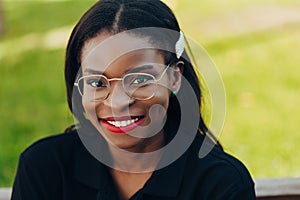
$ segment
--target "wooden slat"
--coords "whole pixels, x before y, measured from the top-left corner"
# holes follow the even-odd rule
[[[255,185],[256,195],[258,200],[300,200],[300,178],[270,178],[266,179],[256,179],[255,181]],[[11,195],[11,188],[0,188],[0,200],[9,200]]]
[[[0,188],[0,200],[10,200],[11,194],[11,188]]]
[[[266,199],[272,200],[270,199],[279,200],[296,200],[296,199],[300,200],[300,178],[270,178],[266,179],[256,179],[255,181],[255,185],[256,195],[258,199],[263,199],[268,200]]]
[[[299,196],[275,196],[271,197],[257,197],[257,200],[299,200],[300,198]]]

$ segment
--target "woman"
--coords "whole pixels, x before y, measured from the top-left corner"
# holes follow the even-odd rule
[[[66,53],[65,74],[68,102],[70,108],[79,123],[67,129],[65,133],[38,141],[21,154],[13,189],[12,199],[52,199],[110,199],[210,199],[255,199],[254,184],[247,170],[241,162],[224,152],[221,146],[206,126],[199,111],[201,106],[201,92],[198,79],[184,47],[184,36],[172,11],[164,4],[157,0],[103,0],[98,2],[84,14],[75,27],[70,37]],[[206,156],[199,158],[200,147],[207,145],[207,140],[209,144],[214,144]]]

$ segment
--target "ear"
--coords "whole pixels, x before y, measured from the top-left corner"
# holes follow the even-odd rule
[[[182,61],[178,61],[172,68],[171,66],[170,78],[171,82],[169,83],[171,84],[170,87],[171,92],[176,93],[178,92],[181,86],[182,74],[182,73],[184,69],[184,62]]]

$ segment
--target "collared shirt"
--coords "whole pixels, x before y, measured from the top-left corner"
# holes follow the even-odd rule
[[[43,139],[33,144],[21,154],[13,188],[12,200],[118,200],[116,187],[107,167],[92,156],[86,149],[82,143],[76,131],[62,134]],[[224,152],[217,147],[213,148],[205,157],[199,159],[198,152],[202,137],[197,135],[194,142],[186,152],[178,159],[170,165],[158,170],[154,171],[152,175],[142,188],[131,197],[130,200],[199,200],[228,200],[250,200],[255,199],[254,184],[249,173],[242,163],[233,157]]]

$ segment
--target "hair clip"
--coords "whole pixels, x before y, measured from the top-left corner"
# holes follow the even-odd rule
[[[184,50],[185,44],[184,37],[184,33],[183,35],[182,31],[180,31],[180,35],[178,40],[175,45],[175,49],[177,58],[179,59],[181,56]]]

